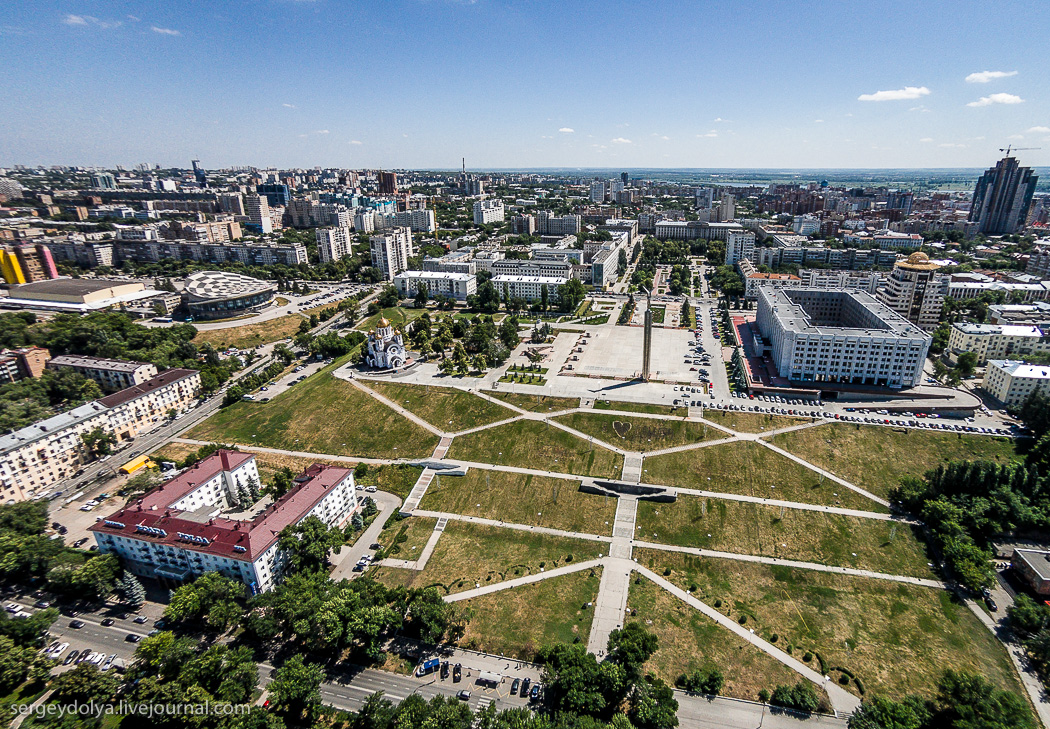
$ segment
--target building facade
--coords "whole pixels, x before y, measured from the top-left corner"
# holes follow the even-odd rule
[[[503,201],[496,199],[476,201],[473,206],[473,220],[476,225],[483,225],[492,223],[503,222],[505,218],[505,213]]]
[[[954,323],[950,329],[946,353],[951,361],[956,361],[962,352],[972,352],[977,355],[977,364],[980,366],[993,359],[1012,359],[1031,354],[1050,352],[1050,330],[1044,331],[1038,327],[1029,325]]]
[[[407,269],[408,265],[408,260],[412,252],[412,238],[410,228],[399,227],[388,230],[383,233],[371,236],[370,243],[372,265],[380,270],[385,280],[392,281],[397,274]]]
[[[950,277],[937,273],[939,266],[931,262],[926,254],[917,252],[910,255],[906,260],[898,261],[877,294],[878,300],[891,309],[923,329],[931,330],[937,327],[945,298],[948,294]]]
[[[319,259],[322,264],[337,261],[352,252],[352,233],[349,227],[334,227],[332,228],[318,228],[315,233],[318,249]]]
[[[69,369],[97,382],[104,391],[112,392],[141,384],[157,375],[158,371],[155,365],[151,363],[119,360],[77,355],[61,355],[50,359],[46,368],[56,370]]]
[[[448,296],[460,301],[465,301],[467,297],[476,293],[477,284],[475,275],[466,273],[420,271],[404,271],[394,276],[394,284],[402,298],[414,297],[421,286],[425,285],[430,296]]]
[[[976,223],[978,232],[991,235],[1015,234],[1024,228],[1038,178],[1029,167],[1021,167],[1015,157],[1007,156],[1000,160],[995,167],[987,169],[978,180],[975,188],[969,216],[970,221]]]
[[[1043,365],[1031,365],[1021,361],[1009,360],[989,360],[981,387],[999,402],[1010,407],[1022,405],[1033,393],[1050,394],[1050,367]]]
[[[546,286],[548,301],[557,301],[559,294],[559,287],[568,282],[568,277],[517,275],[496,275],[490,280],[501,294],[506,290],[511,298],[522,298],[528,302],[541,300],[544,288]]]

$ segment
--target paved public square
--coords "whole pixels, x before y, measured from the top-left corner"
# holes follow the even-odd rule
[[[592,329],[592,335],[578,362],[573,362],[576,373],[616,379],[638,377],[641,371],[644,330],[640,327],[627,327],[605,326]],[[651,360],[651,379],[687,382],[695,382],[698,374],[683,360],[693,336],[688,330],[654,327]]]

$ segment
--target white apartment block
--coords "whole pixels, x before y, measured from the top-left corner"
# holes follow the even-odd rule
[[[745,285],[745,299],[756,300],[759,287],[768,287],[778,289],[792,287],[801,287],[803,283],[802,279],[796,275],[758,272],[754,265],[749,260],[745,259],[737,263],[737,267],[744,279]]]
[[[436,229],[436,220],[434,211],[431,209],[413,209],[405,211],[401,211],[394,214],[394,224],[398,226],[403,226],[408,227],[414,232],[420,232],[433,233]]]
[[[114,434],[119,442],[135,437],[141,433],[151,430],[172,411],[178,414],[186,411],[195,401],[202,387],[199,371],[186,369],[169,369],[154,378],[102,398],[98,402],[108,409],[108,422],[106,428]]]
[[[503,202],[497,199],[481,200],[474,203],[473,208],[473,220],[476,225],[482,225],[499,222],[503,222],[505,218],[505,214]]]
[[[832,269],[800,269],[798,275],[806,288],[832,288],[859,291],[875,295],[882,281],[882,275],[878,272],[871,271]]]
[[[997,400],[1007,406],[1017,406],[1023,404],[1034,392],[1050,393],[1050,369],[1046,366],[1027,364],[1021,361],[1003,360],[990,360],[981,387]]]
[[[548,293],[548,300],[552,302],[558,299],[560,286],[568,282],[568,277],[516,275],[496,275],[491,280],[498,292],[502,295],[505,290],[510,298],[522,298],[530,302],[542,299],[542,290],[545,285]]]
[[[268,234],[272,232],[274,228],[269,204],[267,198],[254,193],[246,196],[244,201],[245,211],[250,223],[258,227],[263,234]]]
[[[373,235],[370,239],[372,265],[380,270],[385,280],[392,281],[397,274],[407,269],[408,265],[408,260],[412,252],[412,236],[409,228],[400,227],[387,230],[381,234]]]
[[[557,216],[549,211],[541,211],[537,213],[536,226],[536,232],[542,235],[556,235],[560,236],[575,235],[581,231],[582,221],[581,216],[572,214]]]
[[[901,233],[885,230],[874,233],[864,231],[846,234],[843,237],[844,242],[850,245],[869,246],[885,249],[916,249],[921,247],[923,243],[922,235]]]
[[[1036,283],[1008,283],[997,281],[983,282],[957,279],[950,281],[946,294],[957,300],[963,300],[977,297],[984,293],[992,293],[1003,292],[1010,301],[1045,301],[1050,299],[1050,280]]]
[[[315,235],[317,243],[320,263],[324,264],[337,261],[351,253],[353,241],[352,233],[349,227],[334,227],[330,228],[320,228],[316,230]]]
[[[363,233],[370,233],[375,231],[374,211],[369,210],[364,210],[356,213],[354,217],[354,221],[353,225],[356,232]]]
[[[589,197],[590,201],[596,203],[601,203],[605,201],[606,193],[606,186],[604,182],[600,181],[595,181],[590,184]]]
[[[414,297],[421,285],[425,285],[430,296],[442,295],[451,297],[464,302],[467,297],[476,293],[477,287],[476,275],[464,273],[429,271],[404,271],[394,276],[394,284],[403,298]]]
[[[734,265],[743,260],[753,261],[755,256],[755,245],[756,237],[754,232],[750,231],[741,230],[727,233],[725,251],[725,265]]]
[[[1045,332],[1036,326],[1024,325],[1008,325],[965,323],[956,323],[951,326],[947,348],[948,359],[955,361],[962,352],[972,352],[977,355],[977,365],[984,365],[987,361],[995,359],[1011,360],[1021,356],[1050,351],[1050,332]]]
[[[241,488],[259,477],[253,454],[221,450],[90,527],[101,552],[117,555],[126,569],[139,576],[157,579],[171,587],[193,579],[210,570],[245,583],[253,594],[272,590],[286,574],[287,557],[278,547],[279,532],[314,515],[330,527],[342,527],[358,507],[352,470],[315,464],[295,478],[291,490],[256,516],[246,517],[232,507]]]
[[[143,383],[159,374],[156,367],[153,363],[127,361],[77,355],[60,355],[51,359],[46,366],[53,370],[71,369],[81,375],[97,382],[104,391],[111,392]]]

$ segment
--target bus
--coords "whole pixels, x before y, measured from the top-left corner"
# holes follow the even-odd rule
[[[121,473],[129,475],[138,471],[144,467],[149,468],[155,467],[155,464],[150,460],[148,455],[141,455],[126,463],[119,469]]]

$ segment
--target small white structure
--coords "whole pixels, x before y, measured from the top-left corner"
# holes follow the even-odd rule
[[[375,331],[369,333],[367,343],[368,354],[366,358],[367,364],[378,369],[399,369],[404,367],[407,361],[407,353],[404,346],[402,334],[393,328],[390,322],[385,318],[381,318]]]

